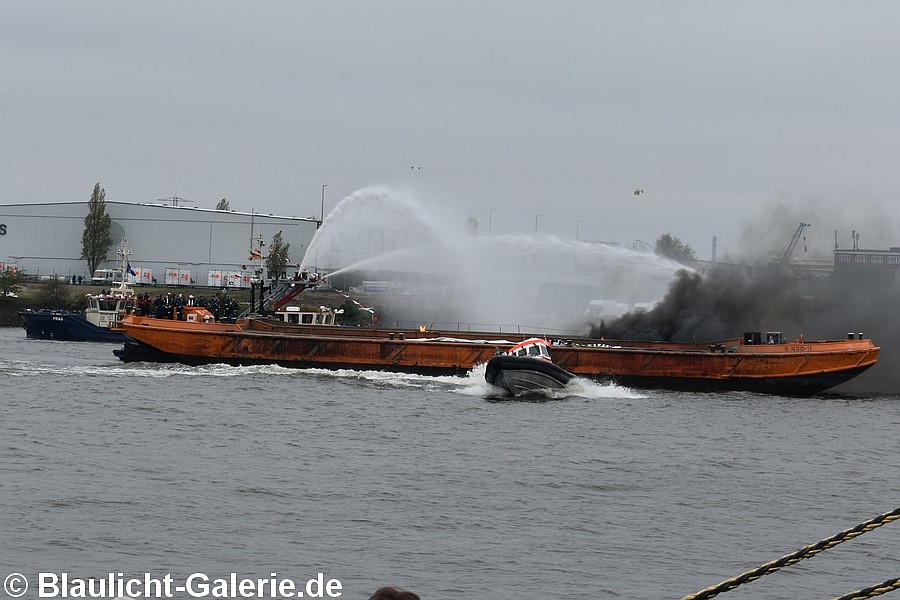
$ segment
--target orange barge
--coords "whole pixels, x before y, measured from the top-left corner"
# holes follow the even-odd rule
[[[200,308],[195,316],[187,315],[191,322],[127,315],[117,328],[130,338],[116,354],[124,361],[179,362],[192,365],[222,363],[237,365],[270,364],[302,368],[378,370],[436,375],[463,374],[529,335],[420,331],[389,331],[350,327],[292,324],[265,318],[249,318],[230,323],[204,322]],[[686,343],[598,340],[575,338],[554,341],[552,351],[554,363],[575,375],[637,387],[659,387],[698,390],[741,390],[798,395],[815,394],[851,379],[876,364],[879,348],[866,338],[824,341],[783,340],[780,334],[747,333],[744,337],[709,343]]]

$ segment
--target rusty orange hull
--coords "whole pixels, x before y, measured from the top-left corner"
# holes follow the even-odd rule
[[[511,345],[437,340],[441,333],[410,331],[396,334],[372,329],[293,325],[251,318],[234,324],[212,323],[207,324],[129,316],[120,323],[119,330],[142,345],[138,348],[126,347],[122,358],[127,361],[136,360],[174,361],[189,364],[207,364],[213,362],[236,364],[276,364],[293,367],[315,367],[335,369],[385,370],[431,374],[463,374],[476,365],[487,361],[500,349]],[[474,335],[453,333],[456,339],[476,339]]]
[[[692,390],[744,390],[793,394],[814,394],[849,380],[875,365],[880,349],[869,340],[810,341],[768,345],[745,345],[739,338],[710,344],[649,343],[635,342],[606,342],[590,347],[573,346],[553,349],[554,362],[576,375],[612,380],[626,385],[675,387]]]
[[[146,360],[184,363],[275,364],[294,367],[344,368],[434,374],[463,374],[519,340],[506,335],[482,333],[398,332],[352,328],[291,325],[266,320],[250,319],[233,324],[188,322],[130,316],[126,317],[119,328],[131,339],[119,354],[124,361]],[[781,344],[747,345],[739,339],[700,344],[610,341],[570,339],[552,348],[554,363],[575,375],[642,387],[663,387],[699,390],[724,389],[794,394],[814,394],[849,380],[875,364],[880,349],[869,340],[799,341]]]

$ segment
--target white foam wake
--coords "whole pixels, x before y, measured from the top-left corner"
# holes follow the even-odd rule
[[[256,376],[302,378],[309,376],[366,382],[376,386],[417,389],[441,389],[467,396],[491,398],[501,398],[509,395],[502,389],[488,384],[485,379],[485,364],[478,365],[463,376],[433,376],[383,371],[346,369],[332,370],[320,368],[297,369],[274,365],[232,366],[225,364],[214,364],[198,366],[164,363],[141,363],[84,365],[46,364],[12,360],[0,361],[0,374],[20,377],[54,375],[62,376],[152,378],[186,377],[197,378],[227,378]],[[563,389],[549,392],[548,399],[557,399],[573,397],[592,399],[637,398],[645,397],[632,389],[612,384],[605,384],[582,378],[576,377]]]

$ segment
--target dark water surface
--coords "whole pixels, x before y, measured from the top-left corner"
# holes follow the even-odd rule
[[[67,571],[73,577],[155,574],[266,577],[273,573],[302,582],[320,572],[342,582],[344,599],[364,599],[378,586],[391,584],[413,589],[425,599],[679,598],[900,506],[900,400],[897,396],[789,398],[742,393],[700,394],[634,390],[584,383],[572,397],[541,402],[493,401],[478,374],[466,379],[258,368],[202,367],[119,363],[112,354],[114,345],[26,340],[21,328],[0,329],[0,383],[3,391],[0,436],[0,574]],[[727,594],[727,598],[819,598],[836,596],[900,575],[900,523],[894,523]]]

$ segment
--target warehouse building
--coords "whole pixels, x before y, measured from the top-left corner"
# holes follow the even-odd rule
[[[860,249],[855,247],[851,249],[835,249],[834,272],[841,273],[865,271],[875,273],[880,273],[894,279],[900,279],[900,247],[891,247],[887,249]]]
[[[262,258],[274,235],[281,231],[284,242],[289,244],[289,264],[300,264],[319,224],[315,218],[301,218],[157,204],[136,204],[106,201],[106,212],[111,217],[114,245],[99,268],[118,269],[121,263],[115,252],[126,238],[131,255],[129,260],[141,283],[211,286],[249,286],[249,280],[257,270],[264,267],[264,259],[251,259],[251,250],[261,249]],[[88,202],[73,202],[0,205],[0,265],[13,266],[31,276],[45,278],[54,275],[91,281],[86,260],[80,258],[85,217],[88,213]]]

